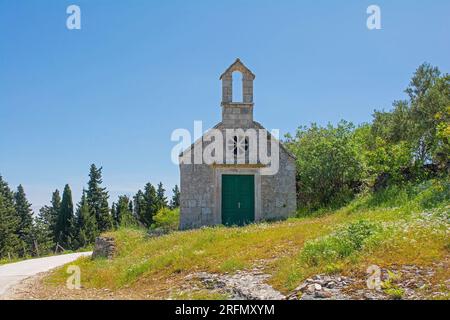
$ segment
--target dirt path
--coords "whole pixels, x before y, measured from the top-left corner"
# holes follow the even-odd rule
[[[0,299],[4,299],[8,297],[9,293],[15,286],[20,284],[23,280],[53,269],[73,261],[83,256],[90,256],[93,252],[85,252],[81,253],[76,253],[42,258],[32,259],[4,265],[0,266]]]

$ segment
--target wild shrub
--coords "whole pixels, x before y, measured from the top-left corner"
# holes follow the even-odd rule
[[[379,225],[362,220],[357,222],[351,223],[342,229],[329,236],[308,242],[304,246],[300,259],[309,266],[317,266],[323,263],[335,263],[344,258],[346,258],[357,252],[362,250],[366,241],[380,229]]]
[[[151,227],[154,229],[160,228],[166,231],[173,231],[178,230],[179,224],[180,215],[180,211],[179,208],[174,209],[170,209],[166,207],[162,208],[162,210],[161,208],[153,218],[154,222]]]

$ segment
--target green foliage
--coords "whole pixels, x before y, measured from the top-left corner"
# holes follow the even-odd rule
[[[336,126],[329,125],[325,127],[321,127],[315,124],[308,128],[302,127],[298,129],[295,138],[288,137],[287,145],[290,150],[297,158],[297,169],[298,201],[299,205],[312,209],[316,209],[322,206],[326,206],[341,205],[351,198],[358,186],[361,179],[362,165],[353,139],[352,138],[354,128],[353,124],[342,121]]]
[[[76,239],[75,228],[74,210],[72,197],[72,193],[70,187],[66,184],[65,188],[64,188],[61,206],[57,222],[56,230],[57,238],[57,243],[67,250],[72,248],[76,245],[72,242]]]
[[[418,183],[408,183],[401,185],[392,185],[382,190],[365,195],[357,199],[345,209],[349,212],[356,212],[362,210],[367,210],[375,208],[395,208],[400,207],[407,208],[409,212],[426,210],[426,209],[443,207],[450,202],[450,182],[445,179],[433,179]]]
[[[56,241],[57,235],[57,227],[56,227],[59,214],[61,207],[61,200],[60,193],[58,189],[57,189],[52,193],[51,205],[49,208],[49,214],[47,220],[48,225],[49,223],[50,230],[54,231],[53,232],[55,242]]]
[[[401,276],[392,272],[388,270],[388,279],[381,284],[381,286],[383,290],[386,294],[388,294],[391,299],[395,299],[397,300],[402,298],[404,294],[404,289],[398,287],[397,282],[400,280]]]
[[[171,209],[178,208],[180,205],[180,191],[178,185],[175,185],[175,186],[172,190],[173,195],[169,205]]]
[[[103,232],[111,229],[113,224],[112,217],[111,218],[108,202],[109,195],[105,188],[101,187],[102,181],[102,167],[98,168],[92,163],[90,170],[89,176],[88,189],[86,195],[86,199],[92,214],[95,216],[98,230],[99,232]]]
[[[397,300],[402,299],[402,298],[404,295],[404,289],[397,287],[394,287],[386,289],[383,291],[391,297],[391,299]]]
[[[95,216],[91,210],[87,201],[86,195],[86,191],[83,189],[83,194],[80,202],[77,206],[76,221],[77,219],[77,242],[80,247],[85,247],[90,244],[94,243],[96,235],[98,234],[97,223]]]
[[[21,247],[20,240],[17,234],[17,231],[19,227],[19,220],[14,207],[14,201],[13,194],[9,188],[8,184],[0,177],[0,259],[5,258],[12,259],[18,256]]]
[[[316,266],[324,263],[329,265],[334,264],[341,259],[346,258],[357,252],[362,250],[364,245],[368,239],[378,231],[380,230],[380,226],[366,221],[362,220],[358,222],[351,223],[344,228],[331,235],[311,241],[306,243],[301,253],[301,260],[309,266]]]
[[[419,189],[417,200],[421,208],[428,209],[442,206],[450,203],[450,181],[442,179],[434,179],[424,183]]]
[[[22,244],[22,249],[21,256],[26,256],[32,254],[34,245],[33,238],[33,213],[31,209],[31,205],[28,201],[23,187],[19,184],[17,191],[14,195],[14,200],[16,213],[19,219],[17,234]]]
[[[157,187],[156,195],[157,201],[157,205],[158,209],[160,209],[166,207],[167,207],[167,199],[165,195],[165,190],[163,186],[162,182],[160,182]]]
[[[166,208],[161,208],[154,217],[154,223],[151,228],[157,229],[155,228],[160,228],[167,231],[173,231],[178,230],[179,224],[180,212],[179,208],[172,209]]]
[[[430,178],[448,176],[450,159],[450,75],[442,74],[437,68],[425,63],[416,70],[406,91],[409,96],[408,100],[394,101],[392,111],[374,111],[372,123],[364,124],[357,128],[350,124],[342,121],[336,126],[321,127],[313,124],[309,127],[299,127],[295,137],[287,136],[287,146],[297,158],[297,190],[299,210],[304,213],[322,208],[338,207],[346,203],[359,192],[369,188],[377,191],[393,185],[400,185],[423,181]]]
[[[139,222],[148,228],[152,225],[154,221],[153,218],[154,216],[160,208],[161,203],[158,199],[157,193],[155,188],[151,183],[147,183],[144,188],[144,193],[140,189],[137,193],[134,198],[134,203],[135,215],[139,220]]]
[[[51,229],[46,216],[45,215],[45,210],[41,209],[39,215],[35,218],[33,228],[33,237],[37,248],[35,248],[37,256],[42,256],[51,253],[55,245],[53,234],[53,232]]]
[[[130,205],[131,201],[128,196],[122,195],[124,196],[119,196],[118,203],[114,207],[115,215],[115,219],[117,226],[124,227],[132,227],[137,226],[137,222],[134,216],[133,217],[133,213],[130,209]]]

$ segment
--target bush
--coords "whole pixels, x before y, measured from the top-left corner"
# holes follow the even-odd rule
[[[287,135],[286,147],[296,156],[298,195],[298,204],[313,211],[322,207],[338,207],[350,201],[359,187],[363,169],[359,154],[353,139],[354,125],[342,120],[337,126],[330,125],[323,127],[313,124],[309,127],[298,127],[295,138]]]
[[[166,208],[161,208],[153,218],[154,222],[151,227],[154,229],[160,228],[166,231],[173,231],[178,230],[179,226],[180,211],[179,208],[172,209]]]
[[[350,224],[344,228],[329,236],[316,240],[311,241],[306,243],[301,254],[301,260],[310,266],[317,266],[323,263],[332,264],[357,252],[362,250],[366,241],[380,229],[378,226],[372,223],[363,220],[358,222]]]
[[[441,205],[450,203],[450,182],[447,180],[431,180],[423,191],[419,193],[418,198],[417,196],[420,206],[426,209],[437,207]]]

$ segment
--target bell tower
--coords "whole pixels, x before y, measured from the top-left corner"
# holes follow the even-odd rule
[[[255,76],[241,61],[240,59],[236,59],[236,61],[221,75],[220,79],[222,82],[222,100],[221,104],[222,108],[222,121],[225,126],[232,128],[243,128],[251,126],[253,119],[253,83]],[[233,101],[233,72],[240,72],[242,75],[242,101]]]

